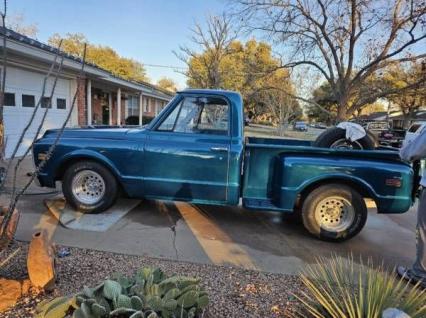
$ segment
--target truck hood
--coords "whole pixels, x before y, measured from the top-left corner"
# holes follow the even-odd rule
[[[125,139],[129,131],[140,130],[139,128],[68,128],[63,131],[61,138],[79,138],[102,139]],[[51,129],[44,132],[43,138],[56,138],[60,130],[58,129]]]

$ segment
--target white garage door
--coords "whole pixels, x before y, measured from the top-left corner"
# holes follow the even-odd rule
[[[4,114],[6,143],[6,158],[10,157],[16,146],[22,131],[27,124],[42,93],[43,74],[10,67],[7,70]],[[64,122],[71,104],[71,81],[67,79],[58,79],[57,85],[52,100],[52,105],[48,112],[42,128],[40,136],[45,130],[53,128],[59,128]],[[19,156],[23,154],[31,143],[34,137],[46,108],[40,107],[33,122],[28,131],[18,151],[17,155]],[[48,98],[51,93],[53,78],[51,78],[46,86],[44,104],[48,104]]]

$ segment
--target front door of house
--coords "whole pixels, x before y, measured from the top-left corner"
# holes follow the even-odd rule
[[[102,124],[107,125],[109,124],[109,111],[110,113],[109,105],[107,104],[103,104],[102,107]]]

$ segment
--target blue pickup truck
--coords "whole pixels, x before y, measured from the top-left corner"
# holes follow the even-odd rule
[[[364,150],[330,149],[315,147],[309,141],[284,139],[244,138],[244,116],[241,96],[235,92],[216,90],[186,90],[178,93],[168,105],[148,126],[128,128],[96,128],[66,129],[52,154],[37,177],[42,186],[55,187],[56,181],[62,181],[62,187],[65,198],[73,207],[86,212],[99,212],[111,207],[119,195],[136,198],[184,201],[199,204],[222,205],[238,205],[242,201],[243,208],[300,214],[306,229],[320,239],[332,241],[344,241],[356,235],[366,223],[367,210],[364,198],[372,198],[376,203],[379,213],[402,213],[407,211],[413,203],[414,188],[418,187],[413,169],[409,164],[400,160],[397,152],[384,150]],[[33,153],[36,166],[46,159],[48,151],[58,134],[59,130],[49,130],[34,144]]]

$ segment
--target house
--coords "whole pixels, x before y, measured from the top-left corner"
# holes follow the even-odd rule
[[[426,121],[426,112],[425,110],[420,110],[416,112],[414,112],[411,116],[407,117],[405,116],[400,112],[401,113],[396,116],[392,116],[390,119],[392,120],[392,126],[395,128],[400,129],[404,129],[408,128],[411,124],[412,123],[418,121]],[[420,108],[424,109],[424,107]]]
[[[10,156],[38,101],[42,97],[41,106],[19,150],[18,155],[23,153],[31,143],[46,107],[50,104],[43,127],[43,131],[53,128],[59,128],[64,122],[69,112],[77,87],[79,87],[79,93],[69,121],[67,126],[72,127],[94,125],[121,125],[126,124],[126,119],[133,124],[142,124],[144,116],[155,117],[174,95],[147,82],[136,82],[123,79],[91,63],[86,63],[84,67],[84,75],[79,78],[82,60],[64,52],[59,52],[59,61],[63,56],[63,65],[51,103],[48,102],[54,80],[54,73],[48,80],[44,96],[41,96],[43,79],[51,66],[57,52],[56,48],[7,29],[0,28],[0,37],[6,32],[7,66],[4,104],[4,116],[6,144],[6,158]]]

